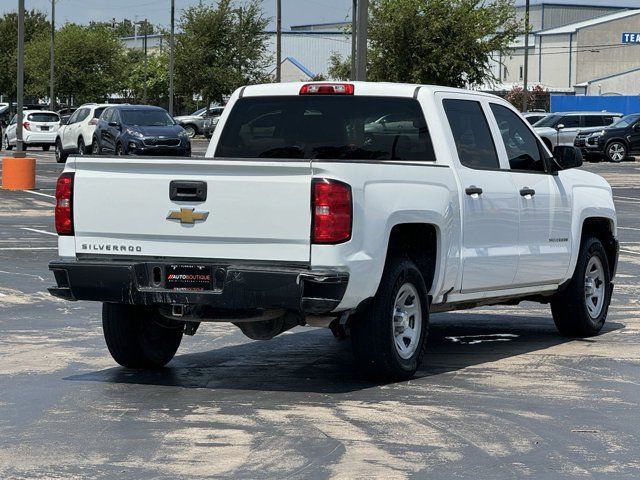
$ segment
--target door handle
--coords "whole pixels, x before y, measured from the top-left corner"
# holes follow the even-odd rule
[[[520,189],[520,195],[524,197],[527,196],[532,196],[536,194],[535,190],[528,187],[523,187],[525,188]]]
[[[469,187],[468,186],[465,190],[465,193],[468,195],[480,195],[483,193],[483,189],[479,187],[473,185]]]
[[[202,181],[174,181],[176,180],[170,182],[170,200],[175,201],[187,201],[198,202],[205,201],[207,197],[207,183]]]

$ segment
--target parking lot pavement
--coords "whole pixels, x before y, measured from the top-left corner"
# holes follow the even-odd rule
[[[49,297],[45,288],[54,282],[45,265],[56,256],[52,212],[54,183],[60,168],[49,154],[38,154],[38,191],[0,193],[0,478],[194,478],[224,476],[246,478],[403,478],[413,476],[419,478],[640,478],[640,296],[640,163],[585,165],[612,183],[619,216],[621,253],[613,302],[602,335],[577,341],[557,336],[548,307],[528,303],[518,307],[486,308],[433,316],[425,365],[414,380],[377,386],[359,379],[355,373],[348,342],[335,340],[328,330],[297,328],[269,342],[248,341],[233,325],[203,324],[195,337],[185,337],[177,356],[166,369],[148,372],[127,371],[114,365],[103,342],[99,304],[71,303]],[[204,153],[205,143],[193,149]]]

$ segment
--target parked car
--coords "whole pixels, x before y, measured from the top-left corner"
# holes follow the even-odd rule
[[[23,123],[23,149],[30,147],[41,147],[44,151],[48,151],[54,144],[59,126],[60,118],[56,112],[43,110],[25,110],[23,113],[24,118]],[[6,150],[12,150],[17,144],[17,115],[14,115],[6,129],[3,138],[3,145]]]
[[[220,106],[211,108],[205,120],[203,128],[203,133],[205,137],[209,139],[211,138],[216,127],[223,112],[224,108]]]
[[[324,326],[351,337],[353,352],[365,373],[391,379],[408,379],[417,371],[425,352],[430,313],[528,301],[550,304],[555,325],[564,336],[591,336],[601,331],[607,315],[618,258],[617,223],[611,188],[602,177],[580,169],[580,151],[573,147],[556,147],[553,158],[532,128],[510,104],[497,96],[443,87],[361,82],[325,83],[253,85],[234,92],[204,159],[163,160],[109,159],[97,162],[81,157],[67,164],[57,183],[55,225],[60,236],[59,259],[49,264],[57,283],[49,291],[60,299],[102,301],[103,331],[111,356],[127,368],[157,368],[172,360],[184,333],[194,335],[200,322],[232,322],[251,339],[268,340],[298,325]],[[366,120],[395,114],[412,126],[399,133],[380,130],[365,138]]]
[[[93,135],[92,148],[92,154],[113,153],[117,155],[164,155],[191,156],[191,144],[187,132],[173,120],[166,110],[159,107],[139,105],[117,105],[106,108],[99,119]]]
[[[544,118],[550,114],[546,112],[533,111],[529,111],[522,114],[523,117],[532,125],[533,125]]]
[[[581,133],[576,137],[575,146],[581,148],[584,156],[591,159],[600,159],[605,158],[610,161],[618,163],[626,159],[631,154],[636,153],[640,153],[640,114],[637,113],[624,116],[609,126],[596,132],[590,133]]]
[[[91,153],[91,148],[94,132],[98,123],[98,119],[105,109],[111,105],[105,104],[88,103],[81,106],[68,118],[61,118],[60,125],[57,135],[55,146],[56,159],[58,163],[64,163],[70,153],[76,153],[82,155]]]
[[[225,107],[220,106],[216,106],[208,109],[206,107],[198,110],[189,115],[173,117],[177,123],[183,126],[189,137],[192,138],[200,134],[206,135],[207,132],[212,132],[211,128],[212,124],[209,125],[209,130],[205,131],[205,123],[209,117],[219,117]]]
[[[551,150],[556,146],[560,145],[567,146],[573,146],[576,138],[579,132],[594,132],[602,128],[611,124],[623,115],[619,113],[601,112],[567,112],[550,114],[533,125],[536,131],[547,147]]]

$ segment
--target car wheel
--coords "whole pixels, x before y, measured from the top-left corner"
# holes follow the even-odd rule
[[[117,156],[121,156],[124,155],[124,152],[122,144],[118,143],[116,146],[115,153]]]
[[[103,303],[102,318],[104,337],[109,351],[116,362],[124,367],[138,369],[160,368],[167,364],[174,356],[181,342],[184,325],[180,322],[172,322],[163,318],[153,308],[130,305]]]
[[[428,327],[429,309],[427,293],[423,277],[413,262],[407,259],[389,258],[387,262],[378,291],[370,306],[354,318],[350,330],[353,349],[358,365],[368,377],[392,380],[405,380],[411,378],[419,367],[425,351]]]
[[[615,141],[608,144],[606,150],[606,154],[609,161],[613,162],[618,163],[626,159],[627,155],[627,149],[625,144],[619,141]]]
[[[80,139],[78,141],[78,154],[80,155],[84,155],[88,152],[86,152],[86,147],[84,141],[82,137],[80,137]]]
[[[9,144],[8,138],[5,134],[3,141],[3,145],[5,150],[9,151],[13,150],[13,146]]]
[[[43,144],[42,149],[44,152],[48,152],[50,149],[50,145],[44,145]]]
[[[193,138],[196,136],[197,132],[197,128],[193,125],[187,125],[183,127],[188,137],[189,138]]]
[[[608,260],[603,246],[600,240],[594,237],[587,237],[583,242],[580,249],[580,253],[572,279],[563,291],[555,294],[551,302],[551,307],[554,321],[560,333],[566,336],[577,336],[582,337],[595,335],[602,329],[608,312],[612,291]]]
[[[98,139],[94,139],[92,143],[91,151],[92,155],[101,155],[101,148],[97,140]]]
[[[55,150],[55,154],[56,162],[59,163],[65,163],[67,159],[68,155],[63,151],[62,145],[60,139],[58,139],[57,141],[56,139]]]

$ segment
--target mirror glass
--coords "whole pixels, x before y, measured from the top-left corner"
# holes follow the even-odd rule
[[[553,155],[556,162],[563,170],[565,169],[576,168],[582,166],[582,154],[580,149],[570,146],[558,146],[554,148]]]

